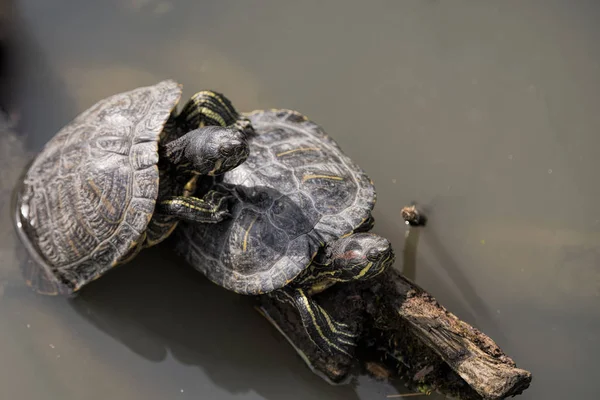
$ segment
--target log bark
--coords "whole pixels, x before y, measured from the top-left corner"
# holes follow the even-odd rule
[[[392,285],[387,286],[392,291],[394,299],[388,303],[389,307],[376,312],[375,320],[386,320],[386,326],[379,326],[379,328],[406,332],[432,351],[468,385],[484,399],[496,400],[519,394],[529,386],[532,378],[531,373],[516,366],[515,362],[502,351],[490,337],[458,318],[437,302],[433,296],[396,271],[391,269],[386,277]]]
[[[324,354],[306,336],[294,309],[264,296],[259,298],[260,305],[280,330],[312,366],[315,371],[334,384],[342,382],[359,369],[379,379],[390,379],[401,378],[405,386],[424,393],[436,391],[447,396],[467,400],[498,400],[520,394],[529,387],[532,377],[531,373],[517,367],[514,361],[501,350],[491,338],[455,316],[438,303],[433,296],[393,268],[371,281],[337,285],[316,296],[317,301],[334,317],[353,327],[361,336],[353,358]]]

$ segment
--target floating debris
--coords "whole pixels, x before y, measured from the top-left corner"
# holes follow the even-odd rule
[[[425,216],[421,214],[414,204],[413,205],[402,208],[401,213],[402,218],[404,219],[406,224],[412,226],[424,226],[427,220]]]

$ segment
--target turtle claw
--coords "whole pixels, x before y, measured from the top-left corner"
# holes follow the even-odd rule
[[[215,222],[220,222],[224,220],[232,218],[232,214],[228,212],[224,212],[217,217],[218,221]]]
[[[220,197],[214,193],[210,193],[202,199],[191,197],[171,197],[163,199],[158,205],[157,212],[167,215],[173,216],[189,222],[206,223],[217,223],[227,218],[231,218],[232,214],[230,212],[229,205]]]
[[[232,215],[226,202],[221,202],[213,213],[212,222],[217,223],[227,219],[231,219]]]

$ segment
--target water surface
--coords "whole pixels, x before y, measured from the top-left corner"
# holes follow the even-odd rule
[[[114,0],[99,2],[22,0],[15,5],[13,73],[0,98],[16,123],[14,135],[3,128],[0,145],[1,268],[0,273],[0,398],[21,399],[279,399],[382,399],[397,389],[361,378],[355,386],[331,387],[309,372],[287,343],[240,297],[215,287],[164,249],[151,249],[131,264],[94,283],[76,301],[36,296],[24,286],[18,272],[19,250],[9,219],[10,192],[25,163],[61,126],[102,97],[167,78],[183,82],[186,97],[205,87],[225,92],[240,110],[279,107],[296,109],[321,124],[372,177],[378,190],[375,231],[389,238],[399,254],[403,249],[405,228],[399,210],[413,200],[430,207],[429,224],[420,236],[416,268],[409,273],[454,313],[490,335],[523,368],[533,371],[534,381],[521,399],[592,399],[600,396],[596,381],[600,330],[600,186],[597,179],[600,120],[600,27],[600,5],[593,1],[512,1],[496,2],[415,0],[359,2],[204,1]]]

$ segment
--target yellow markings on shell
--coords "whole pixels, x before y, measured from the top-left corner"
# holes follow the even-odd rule
[[[306,147],[304,148],[299,148],[286,151],[276,154],[276,157],[279,157],[297,152],[306,151],[320,151],[321,149],[317,147]]]
[[[69,245],[75,254],[77,258],[81,256],[81,254],[79,250],[76,245],[70,237],[67,240]]]
[[[305,175],[302,180],[302,182],[306,182],[307,180],[314,179],[326,179],[333,180],[342,181],[345,179],[339,176],[329,175]]]
[[[115,210],[114,206],[110,203],[102,193],[102,192],[96,185],[92,179],[88,179],[87,181],[91,188],[94,192],[100,199],[100,200],[104,205],[104,206],[108,208],[110,213],[114,214],[116,210]]]
[[[161,222],[155,218],[152,222],[153,224],[153,225],[161,227],[168,226],[172,224],[173,222],[173,220],[169,220],[165,222]]]
[[[147,233],[143,232],[139,239],[131,244],[128,250],[129,251],[135,247],[135,249],[130,256],[124,259],[118,260],[116,260],[115,265],[114,263],[113,267],[119,265],[125,264],[132,260],[132,259],[136,257],[144,246],[147,237]]]
[[[246,252],[247,248],[248,240],[250,232],[253,226],[257,219],[257,217],[256,216],[250,224],[245,233],[242,246],[242,251],[245,252]]]
[[[81,254],[79,250],[76,245],[71,238],[69,234],[67,237],[68,246],[69,245],[70,246],[72,250],[78,258],[81,257]],[[63,206],[62,197],[60,196],[58,196],[59,208],[61,209],[65,208]],[[85,230],[85,226],[84,224],[84,228]]]
[[[157,223],[155,224],[162,226],[171,225],[163,235],[159,236],[156,240],[152,240],[148,239],[146,242],[146,246],[144,247],[148,248],[156,245],[160,243],[169,237],[174,231],[178,225],[178,221],[173,221],[175,222],[170,222],[161,224]],[[166,202],[164,203],[174,203],[170,201]]]

